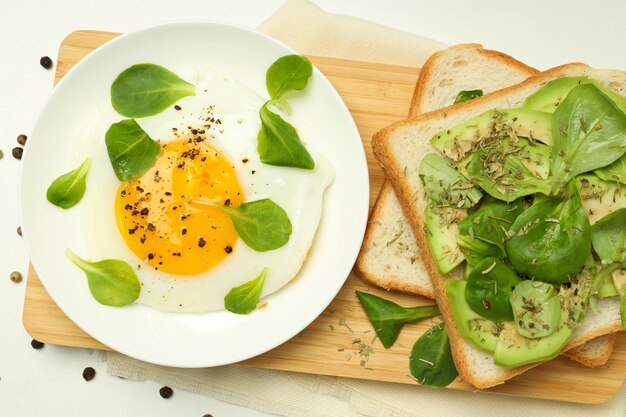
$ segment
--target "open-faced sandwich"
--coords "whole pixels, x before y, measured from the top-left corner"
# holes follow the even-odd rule
[[[626,99],[622,95],[626,86],[626,75],[619,71],[599,71],[582,64],[569,64],[533,76],[522,83],[452,107],[394,124],[374,136],[373,149],[394,188],[422,254],[421,260],[434,285],[434,295],[443,313],[455,362],[462,377],[481,389],[496,385],[564,351],[579,346],[591,339],[624,329],[620,317],[620,296],[624,291],[624,268],[626,261],[626,148]]]

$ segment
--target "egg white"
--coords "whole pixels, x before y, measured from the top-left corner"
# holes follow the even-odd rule
[[[81,222],[89,258],[96,260],[112,258],[125,260],[136,269],[142,288],[138,302],[162,311],[181,312],[204,312],[224,309],[224,297],[233,288],[257,277],[265,266],[268,270],[261,297],[274,293],[295,277],[305,261],[321,217],[324,190],[332,183],[335,174],[333,165],[322,155],[312,154],[316,165],[313,170],[273,166],[261,163],[256,148],[260,123],[258,112],[265,100],[245,85],[207,68],[190,67],[178,72],[182,78],[197,85],[196,95],[179,100],[180,111],[172,107],[157,115],[136,120],[150,137],[163,143],[177,139],[172,134],[172,129],[187,130],[188,126],[201,127],[209,106],[213,106],[211,115],[222,123],[213,125],[206,131],[207,143],[221,151],[232,163],[247,201],[270,198],[285,210],[294,228],[288,244],[278,249],[266,252],[257,252],[250,248],[239,238],[231,254],[209,271],[191,276],[179,276],[154,269],[137,257],[126,245],[116,226],[114,201],[119,183],[112,170],[104,142],[104,134],[109,124],[122,118],[112,119],[110,109],[99,109],[107,126],[87,126],[85,132],[86,138],[79,152],[92,158],[92,166],[88,178],[88,190],[81,204]]]

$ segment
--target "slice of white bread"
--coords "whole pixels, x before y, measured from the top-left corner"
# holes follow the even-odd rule
[[[583,64],[569,64],[540,73],[519,84],[471,101],[396,123],[378,132],[373,139],[373,150],[392,185],[413,230],[425,266],[434,285],[435,296],[446,322],[456,365],[461,376],[478,388],[487,388],[504,382],[508,379],[538,365],[539,363],[509,369],[496,366],[491,354],[477,350],[462,339],[455,326],[445,292],[445,279],[459,279],[460,271],[456,270],[444,277],[438,271],[426,242],[423,227],[423,214],[426,203],[418,173],[418,168],[423,156],[436,150],[429,143],[430,138],[436,133],[449,129],[490,109],[520,107],[525,98],[553,79],[565,76],[590,76],[622,94],[626,92],[626,73],[618,71],[595,70]],[[599,336],[616,332],[622,329],[619,313],[619,301],[615,298],[599,300],[600,314],[589,312],[582,326],[578,329],[564,350],[571,349]]]
[[[414,235],[389,182],[385,181],[371,212],[362,247],[354,269],[364,280],[388,290],[395,290],[430,298],[434,298],[434,289],[421,257]],[[409,117],[436,110],[452,105],[459,91],[481,89],[486,94],[518,83],[539,72],[503,53],[484,49],[478,44],[462,44],[449,47],[432,55],[424,65],[420,73],[409,111]],[[607,362],[614,346],[606,335],[595,339],[587,345],[572,349],[565,353],[569,357],[587,366],[599,366]]]

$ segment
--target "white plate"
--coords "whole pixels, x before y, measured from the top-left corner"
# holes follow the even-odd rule
[[[256,91],[265,92],[265,70],[279,57],[296,52],[273,39],[248,29],[220,23],[195,22],[162,25],[119,37],[96,50],[72,69],[55,89],[32,131],[22,162],[22,227],[33,265],[49,294],[69,318],[90,335],[116,351],[148,362],[177,367],[195,367],[214,366],[240,361],[266,352],[297,334],[319,315],[341,288],[353,264],[362,240],[367,217],[369,185],[365,155],[358,131],[344,103],[327,79],[316,68],[303,100],[298,101],[297,113],[303,115],[296,123],[302,135],[310,138],[309,149],[327,156],[336,167],[336,179],[325,194],[322,220],[307,261],[295,280],[268,298],[268,307],[246,316],[235,315],[224,311],[201,314],[163,313],[138,304],[122,308],[113,308],[100,305],[90,296],[84,274],[68,261],[63,252],[67,247],[79,254],[86,253],[78,206],[68,210],[62,210],[45,201],[46,188],[56,176],[73,168],[79,158],[76,143],[81,143],[80,130],[95,116],[93,110],[109,99],[110,82],[125,68],[135,63],[154,62],[173,69],[182,64],[208,65],[241,81]],[[100,142],[104,147],[104,131]]]

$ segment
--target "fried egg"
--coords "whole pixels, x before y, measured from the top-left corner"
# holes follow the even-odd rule
[[[164,112],[137,121],[147,134],[161,144],[161,153],[155,165],[142,177],[121,183],[113,173],[103,141],[83,148],[93,161],[86,194],[81,205],[81,221],[89,257],[95,260],[112,258],[124,260],[136,269],[142,288],[137,302],[162,311],[175,312],[204,312],[224,309],[224,297],[231,289],[257,277],[264,268],[268,269],[261,297],[274,293],[295,277],[305,261],[321,217],[324,191],[334,180],[334,167],[323,155],[311,153],[316,165],[313,170],[274,166],[261,163],[256,148],[260,123],[258,112],[266,100],[245,85],[222,74],[206,68],[189,68],[178,73],[182,78],[196,85],[196,95],[182,99]],[[266,252],[258,252],[248,247],[239,237],[228,217],[219,208],[193,203],[200,197],[235,206],[268,197],[284,209],[292,223],[293,231],[286,246]]]

